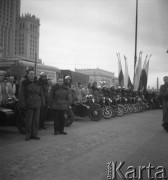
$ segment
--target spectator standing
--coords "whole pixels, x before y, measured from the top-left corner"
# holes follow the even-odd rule
[[[27,141],[31,139],[34,139],[39,140],[38,134],[39,124],[40,108],[45,105],[43,92],[35,77],[34,69],[32,67],[28,67],[26,71],[26,76],[21,80],[19,90],[19,103],[21,108],[25,109],[25,119],[26,131],[26,135],[25,140]]]
[[[5,72],[4,71],[0,71],[0,104],[6,101],[9,97],[8,96],[8,92],[7,94],[8,90],[7,85],[5,81]]]
[[[85,99],[86,95],[89,95],[90,93],[89,89],[87,84],[85,84],[85,85],[82,89],[81,93],[82,95],[82,99]]]
[[[81,103],[82,101],[82,87],[81,83],[78,83],[77,86],[76,91],[77,103]]]
[[[163,79],[165,83],[163,84],[165,85],[161,85],[160,90],[160,96],[162,97],[163,101],[163,121],[162,125],[164,129],[168,132],[168,76],[165,76]]]
[[[16,100],[16,86],[14,76],[12,76],[12,75],[8,77],[7,88],[8,86],[8,94],[9,98],[15,98]]]
[[[54,124],[54,135],[62,134],[64,135],[68,134],[64,131],[64,117],[65,111],[67,108],[69,104],[70,96],[70,90],[67,86],[63,84],[64,82],[63,78],[61,77],[58,78],[58,83],[52,86],[51,91],[49,97],[50,102],[50,106],[53,110]]]
[[[47,116],[48,102],[49,96],[48,92],[49,88],[49,83],[47,79],[47,74],[44,72],[43,71],[40,75],[40,78],[39,76],[38,82],[40,86],[42,89],[45,101],[45,105],[43,106],[41,106],[40,111],[40,115],[39,126],[39,130],[43,129],[47,129],[46,128],[44,125],[45,120],[46,122]]]

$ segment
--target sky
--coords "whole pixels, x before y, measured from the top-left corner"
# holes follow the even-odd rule
[[[100,68],[115,73],[115,76],[118,77],[118,61],[116,53],[120,53],[123,70],[124,72],[124,55],[127,57],[129,72],[131,79],[133,79],[134,69],[135,39],[135,26],[136,0],[21,0],[21,14],[30,13],[41,19],[40,20],[40,34],[39,57],[45,63],[43,64],[54,66],[61,69],[70,69],[70,70],[90,68]],[[138,25],[137,48],[137,56],[141,50],[142,52],[142,59],[144,62],[146,55],[152,54],[149,65],[148,86],[156,88],[157,80],[157,76],[159,79],[159,87],[163,82],[163,77],[168,74],[168,53],[166,53],[168,46],[168,0],[138,0]]]

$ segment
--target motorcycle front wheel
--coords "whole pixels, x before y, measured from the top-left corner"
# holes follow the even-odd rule
[[[89,113],[89,118],[93,121],[99,121],[102,117],[103,114],[102,111],[101,107],[97,106],[93,106],[90,110]]]
[[[105,106],[105,108],[104,106],[102,110],[103,112],[103,118],[108,119],[112,117],[113,115],[113,109],[109,106]]]
[[[67,127],[68,127],[73,123],[74,119],[74,114],[72,110],[71,109],[67,109],[65,112],[64,117],[64,126]]]
[[[124,109],[119,106],[118,105],[117,112],[117,116],[121,117],[121,115],[122,117],[124,113]]]

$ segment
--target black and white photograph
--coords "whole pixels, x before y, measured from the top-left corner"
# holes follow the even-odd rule
[[[0,180],[125,180],[159,180],[168,180],[168,56],[168,0],[0,0]]]

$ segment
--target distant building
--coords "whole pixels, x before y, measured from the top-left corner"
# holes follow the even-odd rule
[[[0,0],[0,42],[1,56],[14,56],[15,54],[16,32],[16,28],[18,20],[20,16],[20,0]]]
[[[28,59],[30,61],[34,61],[36,57],[38,62],[39,57],[39,32],[40,20],[33,15],[29,14],[30,13],[20,16],[20,14],[21,0],[0,0],[0,58],[6,58],[6,59],[10,57],[15,58],[13,57],[17,58],[19,57]]]
[[[118,78],[114,77],[114,73],[112,72],[107,71],[102,69],[96,68],[98,69],[75,69],[75,72],[77,72],[85,74],[89,76],[89,82],[97,82],[98,86],[100,86],[102,81],[106,83],[107,86],[117,86],[118,82]]]
[[[68,75],[70,75],[72,79],[72,83],[75,84],[79,83],[83,84],[87,84],[89,81],[89,76],[85,74],[77,72],[76,72],[69,70],[61,70],[61,74],[65,75],[64,76],[64,77]]]

